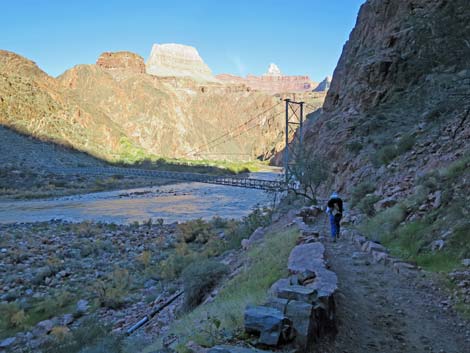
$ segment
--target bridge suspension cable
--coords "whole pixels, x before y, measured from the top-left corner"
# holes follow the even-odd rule
[[[199,146],[184,154],[184,156],[193,155],[198,153],[209,148],[217,146],[223,143],[227,142],[227,140],[223,140],[222,142],[212,146],[215,143],[228,136],[229,136],[229,140],[239,136],[240,134],[236,136],[230,136],[234,133],[240,129],[244,128],[246,126],[268,112],[280,105],[282,103],[281,101],[249,119],[242,124],[231,130],[204,144]],[[255,126],[245,130],[244,132],[242,129],[242,133],[246,132],[259,125],[259,121]]]

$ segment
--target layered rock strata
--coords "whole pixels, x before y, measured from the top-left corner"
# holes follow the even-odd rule
[[[166,77],[189,77],[197,81],[216,81],[210,69],[201,58],[196,48],[184,45],[171,43],[169,44],[154,44],[149,57],[146,63],[146,72],[152,75]]]
[[[145,73],[145,66],[144,59],[140,56],[134,53],[126,51],[122,51],[120,52],[106,52],[102,53],[96,62],[97,66],[110,70],[127,70],[131,72],[140,73]]]

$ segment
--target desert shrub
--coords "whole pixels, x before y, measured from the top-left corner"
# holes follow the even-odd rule
[[[366,220],[360,224],[359,228],[362,233],[368,237],[374,240],[383,242],[393,237],[394,232],[402,221],[406,218],[406,211],[404,205],[398,204],[380,212],[373,217]]]
[[[363,182],[359,184],[354,188],[353,189],[351,193],[351,207],[353,207],[357,205],[366,195],[371,193],[375,191],[375,185],[369,182]]]
[[[148,268],[151,262],[152,255],[151,251],[147,250],[144,250],[137,258],[138,262],[145,268]]]
[[[228,267],[215,260],[208,259],[193,264],[185,269],[182,274],[182,278],[184,285],[185,296],[184,301],[184,310],[189,311],[201,303],[204,298],[214,287],[224,275],[228,273]]]
[[[11,329],[24,328],[26,325],[28,317],[24,310],[16,303],[10,303],[6,304],[0,304],[0,328],[2,331]]]
[[[358,208],[364,213],[369,216],[373,216],[375,215],[375,211],[374,204],[381,199],[380,196],[374,195],[367,195],[361,199],[357,205],[357,209]]]
[[[202,243],[206,243],[211,237],[215,235],[214,231],[211,224],[201,219],[197,219],[178,224],[177,228],[178,234],[177,236],[179,241],[184,241],[187,243],[194,242]]]
[[[356,141],[354,141],[347,144],[346,147],[348,150],[349,151],[355,155],[356,155],[362,150],[363,146],[360,142]]]
[[[414,145],[416,141],[416,137],[410,134],[406,135],[402,136],[399,140],[397,144],[397,154],[400,155],[410,150]]]
[[[96,282],[95,287],[95,291],[97,295],[98,302],[100,306],[117,309],[123,306],[125,302],[125,298],[128,289],[130,285],[131,279],[129,273],[126,269],[116,268],[110,276],[109,275],[108,281],[100,281]]]
[[[378,167],[378,166],[383,165],[387,165],[398,155],[396,146],[394,145],[387,145],[377,150],[372,160],[373,164]]]

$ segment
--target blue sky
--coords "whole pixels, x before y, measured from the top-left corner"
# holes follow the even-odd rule
[[[313,79],[318,81],[332,74],[340,55],[342,47],[355,23],[359,6],[366,0],[209,0],[99,1],[82,0],[78,1],[16,0],[2,2],[0,14],[0,48],[16,52],[34,61],[47,73],[56,76],[77,64],[95,63],[98,56],[105,51],[128,50],[139,54],[147,59],[153,43],[179,43],[195,46],[204,60],[215,73],[230,73],[240,75],[265,73],[270,62],[276,63],[284,74],[293,75],[307,74]]]

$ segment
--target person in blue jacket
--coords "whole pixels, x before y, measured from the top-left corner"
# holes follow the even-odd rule
[[[328,202],[326,211],[329,216],[330,220],[331,230],[331,236],[334,243],[336,240],[340,235],[340,222],[342,217],[343,209],[343,202],[336,192],[333,192]]]

